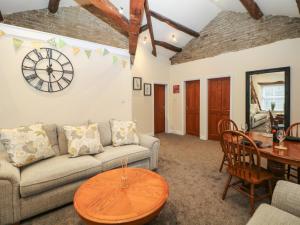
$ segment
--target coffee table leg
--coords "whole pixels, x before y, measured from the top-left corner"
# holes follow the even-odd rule
[[[268,165],[267,163],[268,169],[274,176],[274,179],[275,183],[275,185],[278,180],[285,180],[285,164],[270,160],[268,160]]]

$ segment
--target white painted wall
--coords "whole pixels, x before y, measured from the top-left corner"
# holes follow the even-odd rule
[[[166,131],[168,131],[168,122],[169,115],[168,111],[169,107],[168,95],[169,89],[169,72],[170,62],[168,58],[162,57],[155,57],[151,54],[151,50],[148,48],[140,40],[138,47],[133,68],[132,69],[132,76],[141,77],[143,83],[152,83],[152,96],[144,96],[144,91],[133,91],[133,119],[137,121],[138,130],[143,133],[154,135],[154,84],[167,84],[166,95]]]
[[[299,101],[300,91],[299,87],[300,81],[300,58],[299,54],[300,50],[300,38],[281,41],[267,45],[240,51],[236,52],[228,53],[213,57],[181,64],[171,66],[169,71],[170,77],[170,87],[174,84],[181,84],[181,89],[180,94],[169,94],[170,102],[169,108],[170,114],[170,128],[178,133],[185,133],[184,102],[184,92],[182,91],[184,86],[184,81],[189,80],[195,80],[200,79],[200,94],[201,98],[200,109],[200,137],[207,140],[208,112],[208,101],[207,94],[208,88],[207,83],[207,79],[221,77],[231,77],[231,117],[239,125],[245,121],[245,75],[246,71],[250,71],[264,69],[289,66],[291,67],[291,122],[300,121],[300,108]]]
[[[112,65],[112,55],[102,56],[93,53],[89,60],[83,51],[74,56],[71,48],[67,46],[60,50],[69,57],[74,67],[75,73],[74,79],[70,86],[62,92],[56,93],[43,93],[31,87],[22,76],[21,67],[22,60],[27,53],[33,49],[30,44],[30,40],[47,40],[53,37],[61,37],[54,35],[41,32],[0,24],[0,29],[11,35],[17,35],[25,38],[24,46],[17,51],[13,47],[11,39],[12,36],[6,36],[0,37],[0,127],[11,127],[38,122],[65,124],[76,124],[84,122],[88,120],[99,121],[107,121],[112,118],[125,119],[132,119],[132,95],[131,84],[132,80],[130,70],[129,62],[124,70],[122,64]],[[63,37],[67,44],[77,46],[88,49],[106,48],[111,52],[129,61],[129,55],[126,50],[119,49],[79,40]]]

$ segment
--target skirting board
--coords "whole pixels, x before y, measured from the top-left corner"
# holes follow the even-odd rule
[[[168,134],[169,133],[180,135],[185,135],[182,131],[176,130],[169,130]]]

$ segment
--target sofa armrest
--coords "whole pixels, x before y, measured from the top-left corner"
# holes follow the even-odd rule
[[[4,158],[0,157],[0,224],[12,224],[20,221],[20,192],[19,188],[20,184],[20,172],[19,168],[15,167]]]
[[[290,213],[298,217],[300,217],[300,185],[285,181],[278,181],[275,188],[272,199],[272,205],[280,209]]]
[[[160,145],[160,140],[157,138],[147,135],[139,135],[140,145],[149,149],[152,153],[150,169],[152,169],[153,170],[158,168],[158,157]]]

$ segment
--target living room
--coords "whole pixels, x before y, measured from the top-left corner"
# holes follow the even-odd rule
[[[183,2],[146,0],[39,0],[29,1],[3,0],[0,4],[0,94],[1,98],[0,121],[0,224],[64,224],[68,225],[91,224],[215,224],[300,224],[300,122],[299,91],[300,11],[300,1],[228,0],[191,0]]]

